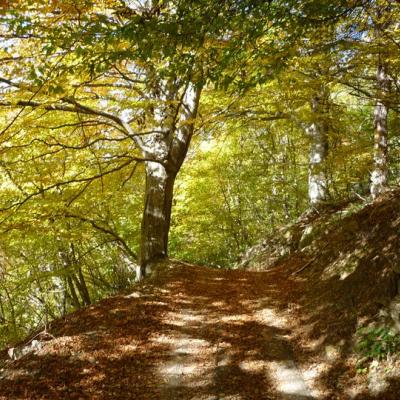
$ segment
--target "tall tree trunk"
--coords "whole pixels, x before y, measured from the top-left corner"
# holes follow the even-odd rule
[[[78,298],[71,276],[67,276],[67,280],[70,291],[70,294],[71,302],[75,309],[80,309],[81,307],[81,305]]]
[[[79,293],[84,305],[90,305],[91,303],[90,295],[87,287],[83,272],[80,266],[77,267],[78,271],[78,276],[74,275],[72,276]]]
[[[5,324],[6,322],[5,312],[4,308],[1,293],[0,296],[0,324]]]
[[[326,118],[327,118],[327,99],[328,95],[325,88],[321,88],[321,92],[318,96],[314,96],[311,103],[311,107],[313,116],[313,122],[307,127],[307,133],[311,139],[309,157],[308,192],[310,206],[317,207],[322,203],[328,199],[328,181],[326,171],[326,161],[328,154],[328,139],[327,135],[328,125]]]
[[[141,230],[140,264],[136,272],[136,280],[141,280],[149,271],[152,264],[168,257],[168,239],[171,217],[174,183],[177,175],[185,159],[194,130],[194,126],[202,88],[189,82],[184,85],[182,92],[173,85],[165,84],[163,92],[168,92],[166,105],[161,103],[160,108],[155,113],[154,118],[159,124],[155,134],[149,135],[138,142],[146,159],[151,159],[155,161],[146,161],[145,166],[146,177],[145,202]],[[173,109],[171,100],[180,98],[179,104]]]
[[[168,256],[168,237],[169,233],[171,216],[173,195],[173,189],[176,176],[176,172],[168,170],[165,166],[160,163],[154,162],[146,162],[146,169],[145,205],[142,219],[141,238],[140,268],[137,272],[137,279],[140,280],[147,273],[151,263],[164,259]]]
[[[390,81],[387,72],[387,66],[382,60],[380,55],[377,71],[377,99],[374,114],[374,157],[374,168],[371,174],[371,182],[370,191],[373,198],[375,198],[386,190],[388,186],[388,129],[387,124],[389,108],[386,101],[390,90]]]
[[[79,264],[78,260],[76,256],[75,247],[73,243],[71,243],[70,246],[70,257],[72,262],[76,267],[78,275],[76,277],[74,273],[73,276],[72,276],[74,280],[82,300],[85,305],[89,305],[91,304],[91,300],[88,288],[86,284],[86,281],[83,274],[82,268]]]

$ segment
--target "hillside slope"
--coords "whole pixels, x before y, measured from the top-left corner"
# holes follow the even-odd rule
[[[157,276],[134,288],[131,292],[108,299],[54,322],[46,333],[35,335],[12,351],[2,353],[0,359],[0,399],[230,399],[398,399],[400,379],[397,375],[400,364],[395,356],[371,364],[371,358],[362,360],[362,375],[353,350],[357,331],[362,327],[394,324],[391,312],[396,320],[397,269],[400,247],[398,231],[400,226],[400,209],[399,192],[391,192],[375,203],[365,206],[348,204],[328,210],[320,215],[309,215],[282,233],[283,239],[263,248],[262,252],[255,256],[257,269],[270,268],[266,271],[218,270],[175,262],[168,263]],[[22,356],[24,350],[35,341],[35,349]],[[246,264],[249,269],[253,263],[250,258]],[[10,360],[8,353],[18,359]]]
[[[248,270],[262,270],[281,271],[289,276],[288,281],[293,283],[287,293],[286,300],[292,316],[292,338],[297,347],[299,360],[305,371],[312,377],[311,386],[320,388],[322,398],[360,398],[397,399],[400,388],[397,375],[400,370],[398,356],[387,351],[391,344],[400,352],[400,234],[400,190],[394,190],[380,197],[377,201],[364,205],[359,202],[348,202],[328,207],[322,212],[309,213],[300,218],[298,222],[282,229],[280,234],[249,250],[240,264]],[[365,347],[355,355],[354,349],[361,346]],[[387,331],[393,336],[385,337]]]

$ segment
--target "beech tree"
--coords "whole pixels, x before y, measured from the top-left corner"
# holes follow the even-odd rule
[[[375,38],[374,42],[377,47],[376,84],[376,102],[374,110],[374,126],[375,130],[374,135],[374,168],[371,174],[371,188],[370,186],[371,195],[375,198],[386,190],[388,186],[388,115],[390,107],[390,93],[391,79],[389,75],[389,71],[388,56],[383,48],[382,37],[389,26],[391,22],[387,18],[390,11],[391,7],[387,5],[383,8],[379,4],[376,10],[376,17],[373,21],[373,34]]]
[[[319,93],[316,93],[311,100],[311,109],[314,116],[314,120],[307,128],[307,134],[311,137],[311,142],[309,158],[309,178],[308,187],[309,201],[311,206],[317,206],[327,200],[328,196],[328,180],[326,174],[326,167],[325,162],[327,157],[328,147],[328,132],[327,111],[329,94],[325,86],[321,85]]]
[[[5,44],[2,50],[6,65],[0,78],[4,86],[1,105],[8,108],[13,117],[3,130],[12,137],[13,127],[17,119],[23,119],[34,112],[35,118],[41,118],[49,113],[74,115],[71,121],[59,127],[65,129],[70,125],[72,134],[76,128],[104,131],[101,138],[90,138],[74,148],[92,148],[95,152],[104,141],[131,141],[125,153],[109,157],[112,162],[96,175],[84,177],[76,175],[63,182],[53,182],[37,191],[29,192],[26,197],[31,198],[61,185],[77,182],[89,182],[139,162],[145,165],[146,185],[139,260],[138,279],[145,275],[148,265],[168,256],[167,250],[174,182],[187,153],[194,131],[201,93],[205,84],[213,81],[225,87],[233,82],[246,61],[243,55],[247,48],[246,41],[253,42],[271,28],[272,36],[280,25],[286,23],[288,17],[284,14],[289,4],[280,2],[226,1],[218,5],[211,1],[184,2],[180,1],[94,2],[82,0],[78,1],[23,3],[2,17],[2,27]],[[7,205],[5,209],[17,206],[27,199],[23,199]],[[71,145],[64,143],[66,149]]]
[[[342,82],[353,90],[354,94],[370,104],[372,108],[370,116],[374,128],[373,137],[373,143],[372,166],[370,174],[370,193],[374,199],[389,188],[389,112],[398,109],[398,100],[397,79],[398,71],[396,59],[399,51],[398,34],[395,21],[399,11],[399,6],[396,1],[368,1],[356,7],[351,21],[345,19],[342,24],[346,26],[347,32],[346,36],[348,44],[346,54],[347,72],[342,78]]]

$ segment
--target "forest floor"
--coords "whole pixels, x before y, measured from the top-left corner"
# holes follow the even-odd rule
[[[340,358],[332,365],[318,355],[310,361],[309,343],[302,343],[299,339],[305,326],[301,321],[300,305],[303,301],[305,280],[289,274],[299,267],[286,265],[267,272],[255,272],[218,270],[172,262],[171,267],[149,284],[139,286],[131,293],[114,297],[72,314],[54,323],[42,349],[17,360],[9,361],[3,367],[0,382],[0,399],[7,399],[194,399],[198,400],[275,399],[323,399],[348,398],[342,390],[337,390],[338,384],[349,391],[353,386],[346,387],[355,371]],[[399,399],[393,387],[382,399]],[[358,399],[374,398],[363,392],[350,397]],[[337,320],[333,324],[340,325],[341,321]]]
[[[394,254],[400,247],[397,231],[400,224],[399,197],[396,193],[384,200],[343,218],[340,223],[323,230],[314,244],[313,252],[296,251],[267,271],[219,270],[170,261],[161,272],[126,293],[106,299],[52,323],[47,333],[33,336],[25,344],[38,340],[40,345],[38,349],[16,360],[10,360],[6,351],[0,354],[0,400],[45,399],[101,400],[106,399],[190,400],[315,399],[398,400],[400,391],[400,363],[393,358],[381,374],[372,374],[380,365],[364,374],[357,372],[355,355],[352,351],[356,330],[375,318],[384,303],[394,296],[393,275],[385,260],[394,260]],[[357,254],[357,263],[349,263],[346,254]],[[339,261],[344,257],[347,261],[344,271]]]
[[[41,350],[15,361],[8,361],[0,381],[0,399],[236,399],[313,398],[295,364],[288,336],[289,330],[278,294],[282,289],[282,277],[277,280],[280,274],[218,270],[173,262],[172,267],[157,277],[157,282],[139,286],[132,293],[111,298],[69,316],[63,321],[57,321],[51,328],[52,339],[45,342]]]

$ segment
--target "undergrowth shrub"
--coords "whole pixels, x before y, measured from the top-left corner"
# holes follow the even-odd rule
[[[367,369],[366,364],[373,360],[381,360],[400,351],[400,335],[391,328],[387,326],[369,326],[358,329],[356,333],[356,339],[355,350],[358,355],[357,369],[359,373],[366,372]]]

